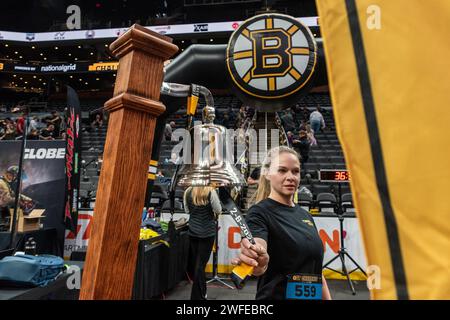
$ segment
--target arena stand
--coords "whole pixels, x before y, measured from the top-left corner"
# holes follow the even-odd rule
[[[321,106],[326,126],[324,130],[316,134],[317,145],[311,146],[308,161],[303,165],[301,186],[309,189],[313,195],[312,199],[305,194],[299,194],[299,200],[305,207],[324,209],[329,202],[336,202],[339,198],[338,188],[336,184],[320,182],[318,178],[318,169],[346,169],[345,160],[336,134],[331,103],[329,95],[321,93],[310,93],[297,102],[301,107],[305,106],[311,113],[317,105]],[[101,112],[104,101],[97,99],[82,99],[80,102],[82,110],[82,157],[80,189],[80,202],[82,207],[90,208],[94,206],[95,198],[102,162],[102,155],[105,142],[108,123],[107,115]],[[173,147],[180,142],[168,140],[162,139],[158,164],[158,170],[165,176],[156,179],[153,189],[151,203],[157,209],[169,209],[168,194],[168,186],[175,169],[175,164],[171,160]],[[224,114],[232,115],[227,128],[237,128],[238,116],[242,104],[235,96],[227,96],[215,96],[216,118],[216,123],[222,124]],[[51,111],[58,111],[62,117],[66,106],[65,101],[57,101],[35,103],[30,110],[29,117],[37,116],[40,120],[37,125],[40,129],[45,128],[45,118],[49,116]],[[12,111],[15,105],[15,101],[3,101],[1,105],[3,110],[2,119],[11,118],[14,122],[21,114]],[[182,108],[168,118],[168,123],[174,121],[176,125],[175,129],[184,128],[186,123],[186,108]],[[243,210],[251,206],[251,199],[257,186],[249,186],[241,205]],[[351,204],[351,192],[348,184],[342,184],[341,189],[341,200]],[[175,205],[177,210],[183,210],[182,203],[183,189],[177,188]],[[103,114],[103,126],[96,128],[91,127],[91,123],[97,113]],[[254,125],[256,130],[266,128],[265,120],[262,113],[258,113],[257,121]],[[297,126],[293,134],[298,135],[299,125],[306,117],[301,113],[293,113]],[[205,103],[201,98],[194,120],[201,120],[201,111]],[[270,117],[267,129],[276,128],[274,118]],[[257,165],[251,165],[248,170],[249,174]],[[323,211],[334,211],[331,207]]]

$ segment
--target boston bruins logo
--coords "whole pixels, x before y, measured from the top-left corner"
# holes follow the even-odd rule
[[[227,67],[233,83],[242,94],[246,96],[248,104],[265,109],[279,109],[283,107],[287,107],[286,103],[302,89],[310,79],[314,71],[317,58],[317,48],[313,36],[308,28],[290,16],[278,14],[264,14],[253,17],[242,24],[231,36],[227,50]]]

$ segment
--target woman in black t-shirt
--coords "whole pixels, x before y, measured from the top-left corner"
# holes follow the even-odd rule
[[[312,216],[293,201],[294,195],[299,186],[300,178],[300,164],[297,153],[293,149],[286,147],[279,147],[270,150],[262,165],[260,181],[256,195],[256,204],[249,209],[246,220],[256,244],[252,245],[245,237],[241,243],[241,254],[231,263],[238,264],[242,261],[250,266],[254,266],[253,275],[259,276],[256,299],[310,299],[316,293],[316,298],[331,299],[325,278],[322,276],[323,246],[315,225]],[[319,294],[321,286],[322,292],[321,298]]]

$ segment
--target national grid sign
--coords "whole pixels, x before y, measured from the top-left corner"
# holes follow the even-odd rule
[[[283,108],[291,98],[296,97],[300,91],[310,79],[314,71],[317,60],[317,47],[313,36],[310,30],[294,18],[279,14],[263,14],[252,18],[244,22],[231,36],[227,50],[227,67],[233,83],[244,96],[244,100],[250,100],[249,104],[265,111],[270,111]]]

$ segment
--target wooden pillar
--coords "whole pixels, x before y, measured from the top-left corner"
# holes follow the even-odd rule
[[[142,212],[146,190],[148,165],[151,155],[156,119],[166,108],[159,101],[161,84],[163,79],[163,62],[177,52],[178,48],[171,43],[171,39],[148,30],[138,25],[134,25],[110,46],[111,51],[120,59],[113,98],[105,103],[105,109],[110,112],[108,129],[103,156],[103,163],[98,188],[91,233],[83,275],[80,299],[130,299],[132,294]]]

